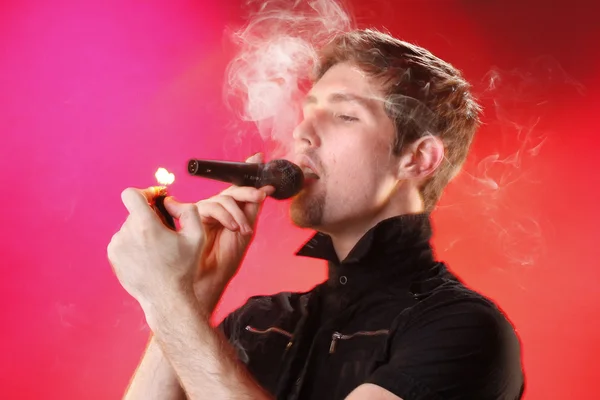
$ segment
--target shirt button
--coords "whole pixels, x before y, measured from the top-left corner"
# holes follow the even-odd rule
[[[346,276],[341,276],[339,279],[340,283],[343,285],[345,285],[346,284],[348,280]]]

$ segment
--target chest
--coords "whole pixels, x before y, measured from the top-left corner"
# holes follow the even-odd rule
[[[411,296],[392,300],[367,302],[351,307],[336,315],[323,315],[316,311],[310,313],[283,315],[274,320],[254,320],[243,326],[239,339],[236,345],[242,354],[241,358],[254,377],[262,386],[279,399],[325,398],[330,399],[343,399],[356,387],[365,382],[378,367],[386,363],[390,342],[402,320],[404,312],[416,302]]]

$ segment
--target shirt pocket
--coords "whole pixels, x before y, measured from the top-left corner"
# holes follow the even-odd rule
[[[358,331],[351,333],[342,333],[337,331],[332,334],[331,341],[329,348],[329,354],[335,354],[336,352],[351,353],[372,352],[379,349],[383,350],[386,341],[389,335],[389,329],[381,329],[379,330],[368,330]]]
[[[385,354],[387,342],[390,333],[390,329],[382,329],[378,330],[365,330],[350,332],[333,332],[329,348],[329,360],[333,371],[338,371],[338,375],[332,378],[336,383],[335,395],[334,398],[344,398],[353,390],[361,384],[365,382],[378,366]]]
[[[247,368],[264,389],[271,391],[275,389],[281,371],[281,367],[284,357],[292,343],[293,334],[287,330],[274,326],[264,327],[260,327],[252,325],[247,325],[244,329],[242,336],[241,344],[244,348]]]

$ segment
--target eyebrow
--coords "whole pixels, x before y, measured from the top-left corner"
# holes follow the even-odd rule
[[[371,100],[365,97],[360,96],[349,93],[338,92],[332,94],[328,97],[327,102],[331,103],[335,103],[350,102],[355,103],[359,105],[371,113],[375,114],[374,106]],[[317,98],[312,95],[308,95],[305,99],[303,103],[304,106],[311,104],[317,104],[318,102]]]

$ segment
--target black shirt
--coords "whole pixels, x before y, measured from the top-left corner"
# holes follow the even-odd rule
[[[440,262],[435,261],[430,243],[431,231],[429,214],[414,214],[385,219],[364,235],[343,262],[339,261],[328,236],[318,232],[297,254],[327,260],[329,268],[328,280],[306,293],[280,293],[275,295],[252,297],[240,308],[229,315],[219,326],[258,383],[278,399],[343,399],[354,389],[364,383],[376,384],[405,400],[438,399],[520,399],[524,388],[519,341],[511,324],[493,302],[467,287]]]

